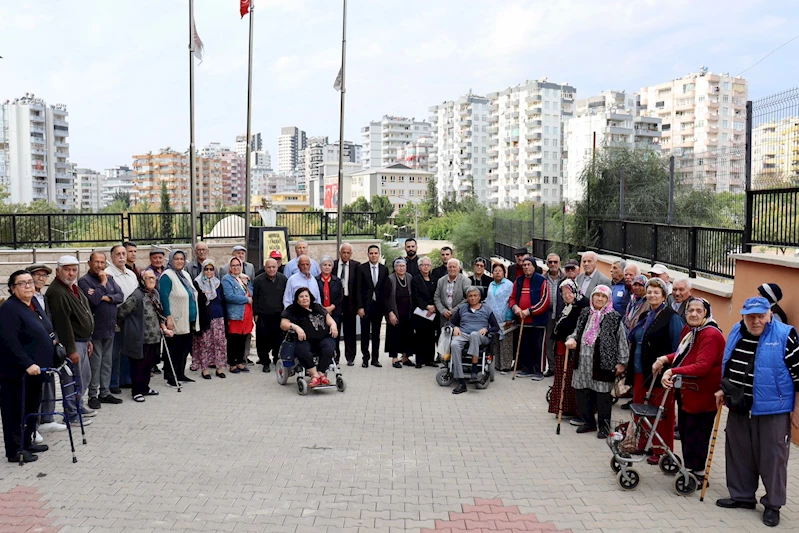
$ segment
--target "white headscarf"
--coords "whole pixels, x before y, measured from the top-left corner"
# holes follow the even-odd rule
[[[202,269],[199,275],[195,278],[200,288],[205,295],[208,301],[214,300],[217,296],[217,290],[221,282],[214,274],[209,278],[205,276],[205,267],[209,265],[217,267],[212,259],[206,259],[202,264]]]

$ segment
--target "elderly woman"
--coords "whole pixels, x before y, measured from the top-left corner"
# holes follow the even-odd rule
[[[575,330],[581,313],[589,304],[587,298],[583,297],[576,283],[570,279],[566,279],[559,285],[564,305],[563,309],[557,317],[551,338],[555,344],[554,348],[556,355],[554,381],[550,397],[548,413],[557,414],[561,406],[560,401],[562,387],[563,393],[562,411],[564,416],[573,416],[577,415],[576,392],[572,385],[574,364],[574,358],[570,357],[568,368],[565,366],[566,342]]]
[[[340,278],[333,274],[334,262],[333,257],[326,256],[321,259],[320,264],[321,274],[315,278],[317,282],[321,299],[321,304],[332,317],[336,324],[337,329],[341,330],[341,324],[343,313],[343,305],[344,291],[343,284]],[[336,364],[340,361],[336,357]]]
[[[416,308],[425,311],[425,317],[414,315],[412,322],[415,332],[416,351],[415,355],[416,369],[425,366],[437,366],[434,361],[436,337],[436,326],[438,319],[434,299],[436,287],[436,281],[431,275],[432,263],[428,256],[424,256],[418,259],[419,276],[413,276],[412,283],[414,299]]]
[[[627,331],[630,332],[637,323],[641,315],[650,309],[647,302],[645,286],[648,278],[642,275],[636,275],[633,280],[632,285],[632,294],[629,302],[626,308],[624,321]]]
[[[499,327],[495,317],[489,307],[481,302],[480,290],[476,287],[469,287],[466,292],[467,302],[461,304],[454,312],[449,322],[453,329],[451,347],[451,365],[453,378],[459,380],[459,384],[451,393],[460,394],[467,391],[466,380],[463,372],[462,353],[466,348],[471,360],[471,380],[476,381],[479,373],[478,359],[480,347],[489,344],[488,333],[495,333],[499,331]]]
[[[40,404],[43,379],[40,367],[52,367],[54,359],[55,332],[52,323],[34,296],[35,291],[33,278],[27,271],[17,270],[8,278],[8,289],[11,295],[0,308],[0,407],[6,456],[10,462],[23,461],[27,463],[38,460],[36,453],[47,451],[49,446],[32,442],[32,437],[35,431],[36,417],[27,417],[24,434],[20,436],[21,417],[24,410],[25,415],[37,412]],[[21,397],[23,380],[25,380],[25,398]]]
[[[150,387],[151,368],[159,359],[161,348],[162,334],[168,338],[173,336],[173,332],[167,328],[159,293],[156,289],[157,281],[155,271],[146,270],[142,273],[140,286],[118,307],[117,323],[121,324],[122,342],[121,354],[129,357],[132,383],[131,390],[133,400],[140,403],[145,401],[145,397],[157,395],[159,393]]]
[[[319,372],[317,368],[328,369],[335,354],[335,339],[338,335],[338,330],[335,322],[323,306],[315,302],[315,298],[307,287],[300,287],[295,293],[292,303],[284,311],[281,316],[281,330],[286,331],[293,331],[297,335],[296,352],[296,357],[311,376],[310,387],[330,384],[323,372]],[[314,364],[314,353],[319,359],[318,366]]]
[[[621,315],[612,309],[611,288],[600,284],[592,292],[590,306],[581,311],[574,334],[569,335],[564,347],[571,350],[574,357],[574,372],[571,385],[575,388],[579,414],[583,424],[577,428],[577,433],[595,432],[599,426],[598,438],[603,439],[609,435],[612,402],[610,393],[616,376],[624,372],[629,358],[628,343]],[[595,409],[598,417],[598,425],[594,415]]]
[[[198,296],[199,318],[199,332],[193,337],[192,362],[201,372],[204,379],[212,379],[208,368],[215,368],[215,375],[220,378],[226,378],[224,371],[226,363],[227,346],[225,318],[225,304],[222,283],[216,275],[215,263],[210,259],[206,259],[202,264],[202,269],[199,275],[193,280]]]
[[[649,310],[642,314],[628,336],[631,340],[630,347],[630,357],[633,361],[634,373],[633,403],[644,403],[650,380],[655,380],[653,392],[650,403],[656,405],[660,404],[664,394],[668,394],[668,389],[664,389],[652,372],[653,366],[657,358],[677,351],[682,335],[683,324],[682,320],[667,302],[668,290],[664,281],[658,278],[651,278],[646,285],[646,296]],[[657,426],[657,430],[667,446],[673,448],[675,419],[674,398],[670,394],[665,403],[665,416]],[[663,451],[658,444],[654,444],[655,453],[646,460],[651,464],[658,464]]]
[[[486,291],[485,303],[491,310],[500,326],[500,330],[496,339],[499,348],[494,351],[496,357],[495,362],[497,368],[502,374],[506,374],[512,370],[514,359],[513,347],[512,342],[504,342],[505,336],[504,330],[512,325],[513,315],[508,302],[513,289],[513,282],[506,278],[506,267],[500,263],[492,264],[492,279]]]
[[[412,316],[414,308],[413,303],[412,276],[405,271],[407,266],[405,258],[396,258],[393,264],[395,270],[388,278],[384,286],[383,300],[385,304],[385,310],[387,326],[386,330],[385,351],[389,353],[394,368],[402,368],[402,365],[413,366],[414,363],[409,360],[409,356],[413,354],[412,346],[413,338]],[[402,353],[402,361],[397,357]]]
[[[186,253],[180,250],[172,250],[170,254],[167,268],[163,272],[158,280],[158,290],[166,319],[167,328],[174,332],[174,336],[167,339],[167,345],[171,362],[165,362],[163,374],[168,386],[177,387],[177,381],[186,382],[195,381],[185,376],[186,359],[191,348],[192,333],[199,329],[198,319],[197,292],[185,267],[186,263]]]
[[[231,373],[249,372],[246,363],[246,340],[250,335],[254,327],[252,304],[252,284],[248,277],[242,273],[242,261],[237,257],[232,257],[229,262],[228,273],[222,278],[222,285],[224,297],[226,303],[227,325],[227,360]]]
[[[722,374],[722,364],[725,346],[724,336],[712,316],[710,303],[700,298],[690,298],[686,306],[686,316],[687,324],[683,329],[680,344],[676,352],[657,358],[653,366],[653,374],[659,373],[664,366],[671,366],[663,375],[661,382],[664,387],[671,389],[675,375],[682,375],[686,386],[677,392],[678,418],[678,427],[682,441],[684,465],[702,482],[704,477],[706,459],[716,412],[714,393],[720,389]]]
[[[488,262],[483,257],[477,257],[474,262],[473,266],[474,272],[473,276],[468,277],[472,286],[478,287],[481,293],[481,301],[485,301],[488,287],[492,281],[492,277],[486,274],[486,270]]]

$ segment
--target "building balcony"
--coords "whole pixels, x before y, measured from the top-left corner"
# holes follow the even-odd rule
[[[540,178],[542,174],[541,171],[528,171],[524,173],[524,177],[528,179],[531,179]]]
[[[517,179],[519,176],[519,172],[512,172],[511,171],[510,176],[512,179]]]
[[[497,157],[498,155],[498,151],[496,148],[492,148],[488,150],[487,155],[490,157]]]
[[[711,108],[716,108],[719,106],[719,102],[718,98],[708,98],[707,101],[707,106]]]
[[[495,103],[493,103],[489,105],[488,108],[489,113],[493,113],[498,111],[499,107],[499,105]]]
[[[462,184],[458,187],[458,191],[461,192],[466,192],[470,191],[472,187],[470,185],[466,184]]]
[[[535,146],[527,146],[525,149],[526,153],[538,153],[542,152],[542,147],[539,145]]]
[[[466,170],[470,170],[472,166],[471,163],[461,163],[459,166],[460,170],[464,171]]]
[[[496,125],[492,125],[494,126],[490,126],[487,131],[488,131],[489,134],[497,134],[498,132],[498,126]]]
[[[60,126],[66,128],[68,128],[68,124],[66,121],[54,118],[53,123],[56,126]]]
[[[631,128],[624,127],[618,126],[607,126],[603,129],[605,134],[614,135],[629,135],[633,132]]]
[[[537,183],[526,183],[524,187],[526,190],[530,191],[541,190],[541,184]]]
[[[465,105],[467,106],[460,106],[459,111],[459,115],[462,116],[466,116],[470,114],[471,113],[471,109],[469,105]]]
[[[44,168],[38,169],[34,167],[31,172],[33,177],[42,177],[46,178],[48,176],[46,168]]]
[[[470,117],[469,119],[463,119],[459,121],[459,125],[462,127],[468,127],[472,125],[472,121]]]
[[[533,133],[527,133],[525,137],[527,141],[536,140],[541,140],[542,138],[542,133],[535,132]]]
[[[31,154],[38,155],[47,155],[47,154],[46,150],[42,147],[35,147],[35,145],[31,145],[31,149],[30,150]]]
[[[488,187],[488,192],[492,192],[495,193],[499,191],[499,186],[497,185],[492,185]]]
[[[542,126],[542,120],[538,119],[534,119],[536,120],[527,120],[526,122],[528,130],[529,129],[534,128],[539,130]]]
[[[33,123],[39,123],[44,124],[45,122],[45,117],[42,113],[42,115],[38,115],[30,114],[30,121]]]
[[[488,118],[488,123],[491,124],[495,124],[497,123],[499,118],[498,115],[490,115]]]
[[[529,165],[541,165],[542,163],[542,159],[539,155],[539,157],[535,157],[529,158],[526,159],[526,163]]]
[[[536,107],[528,107],[525,112],[527,116],[534,116],[541,115],[543,111],[542,107],[538,106],[534,106]]]
[[[661,132],[656,129],[640,128],[635,128],[635,136],[647,136],[656,137],[661,135]]]
[[[517,147],[513,147],[512,149],[511,147],[510,153],[513,155],[518,155],[519,153],[519,148]]]
[[[535,95],[529,96],[525,98],[525,103],[529,103],[527,104],[540,102],[542,101],[542,97],[539,93]]]
[[[499,163],[498,161],[493,161],[488,164],[488,168],[491,169],[495,170],[498,169]]]
[[[65,142],[61,141],[55,141],[55,147],[60,148],[68,148],[69,146],[69,144]]]

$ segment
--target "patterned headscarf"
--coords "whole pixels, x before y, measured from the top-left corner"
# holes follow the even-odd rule
[[[214,274],[209,278],[205,276],[205,267],[209,265],[217,267],[212,259],[206,259],[202,264],[202,268],[200,274],[195,279],[204,294],[209,302],[217,297],[217,290],[221,283],[219,279]]]
[[[680,365],[691,350],[700,331],[710,327],[714,327],[720,331],[719,327],[712,316],[712,311],[710,303],[706,300],[702,298],[692,297],[686,303],[686,310],[694,302],[701,302],[704,307],[706,312],[705,317],[699,326],[691,326],[691,328],[681,340],[672,366],[677,367]]]
[[[591,303],[589,304],[590,314],[588,319],[589,325],[583,337],[583,342],[590,347],[594,344],[599,333],[601,319],[607,314],[613,311],[612,302],[612,293],[610,288],[604,285],[598,285],[591,294]],[[593,296],[597,294],[601,294],[607,297],[607,303],[599,310],[595,309],[593,305]]]

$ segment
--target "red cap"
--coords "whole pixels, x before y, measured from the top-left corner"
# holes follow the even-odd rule
[[[282,255],[280,251],[278,250],[272,250],[269,257],[275,259],[282,259]]]

